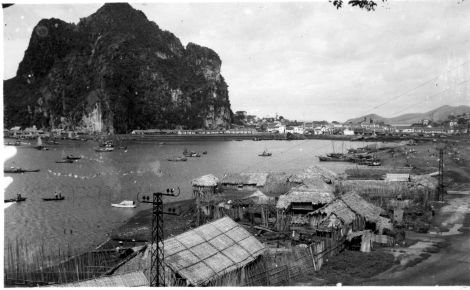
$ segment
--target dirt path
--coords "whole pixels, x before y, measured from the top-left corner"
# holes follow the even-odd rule
[[[412,255],[414,250],[418,254],[430,257],[415,265],[410,267],[397,266],[375,277],[365,284],[370,285],[391,285],[400,286],[404,285],[417,286],[446,285],[470,285],[470,195],[458,195],[449,197],[449,205],[442,207],[435,219],[435,234],[429,234],[418,236],[419,242],[414,247],[404,248],[406,254],[402,258],[411,258],[407,254]],[[441,248],[437,245],[443,245],[442,241],[446,246]]]

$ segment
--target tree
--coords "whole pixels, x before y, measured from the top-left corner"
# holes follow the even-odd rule
[[[384,2],[388,0],[350,0],[346,2],[348,3],[347,4],[352,6],[354,7],[358,7],[362,9],[364,9],[368,11],[374,11],[376,6],[377,6],[377,2]],[[343,0],[329,0],[337,9],[342,8],[345,1]]]

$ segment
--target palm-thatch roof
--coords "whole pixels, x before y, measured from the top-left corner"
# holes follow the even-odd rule
[[[247,185],[251,185],[258,186],[260,187],[265,185],[269,173],[265,173],[261,172],[259,173],[236,173],[228,174],[223,177],[221,181],[222,184]]]
[[[336,215],[336,216],[342,220],[344,224],[349,224],[353,222],[356,218],[356,214],[351,210],[345,202],[340,199],[337,199],[332,202],[319,209],[308,214],[309,215],[314,215],[319,213],[328,215],[329,216],[332,214]]]
[[[219,180],[218,178],[211,174],[208,174],[192,180],[192,186],[207,187],[212,187],[217,186],[217,184]]]
[[[164,246],[165,262],[168,267],[183,278],[190,284],[196,286],[204,285],[213,280],[231,271],[241,268],[251,262],[264,253],[265,246],[240,225],[228,217],[224,217],[164,241]]]
[[[101,277],[82,281],[63,284],[57,286],[64,287],[145,287],[149,287],[150,285],[149,281],[142,271],[136,271],[123,274],[108,276]]]
[[[383,209],[372,204],[368,202],[361,197],[355,192],[350,192],[345,194],[340,197],[347,206],[353,211],[357,214],[364,217],[368,221],[376,222],[381,213],[385,213]]]
[[[430,189],[436,189],[438,185],[438,183],[437,179],[432,177],[428,175],[412,175],[410,178],[413,183],[418,186],[422,186],[426,187]]]
[[[273,197],[268,196],[259,190],[257,190],[248,197],[249,198],[253,200],[255,204],[269,204],[274,202],[275,198]]]
[[[338,178],[337,174],[328,169],[318,165],[310,166],[302,171],[289,177],[288,180],[290,182],[302,184],[309,184],[319,186],[320,182],[323,181],[323,183],[331,184],[335,180]]]
[[[280,196],[276,205],[276,208],[281,209],[286,209],[293,203],[312,203],[313,205],[320,204],[325,204],[330,202],[334,199],[334,195],[332,187],[318,189],[318,188],[312,186],[302,185],[302,186],[291,188],[287,194]]]

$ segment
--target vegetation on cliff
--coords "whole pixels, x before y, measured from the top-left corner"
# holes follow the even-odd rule
[[[124,3],[106,4],[93,14],[80,20],[77,25],[66,23],[58,19],[41,20],[34,29],[29,45],[15,77],[4,82],[5,125],[9,127],[17,125],[50,128],[62,127],[70,129],[85,128],[96,131],[127,133],[134,129],[183,127],[187,129],[229,127],[231,113],[227,85],[220,74],[221,60],[213,50],[190,43],[185,48],[177,37],[170,32],[161,30],[154,22],[149,21],[143,13]]]

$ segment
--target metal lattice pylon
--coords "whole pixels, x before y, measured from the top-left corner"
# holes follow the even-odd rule
[[[152,251],[151,252],[151,277],[150,286],[157,287],[161,286],[165,286],[164,259],[164,253],[163,251],[164,247],[163,238],[164,240],[163,225],[163,207],[162,194],[158,193],[153,193],[152,231],[151,238]]]

